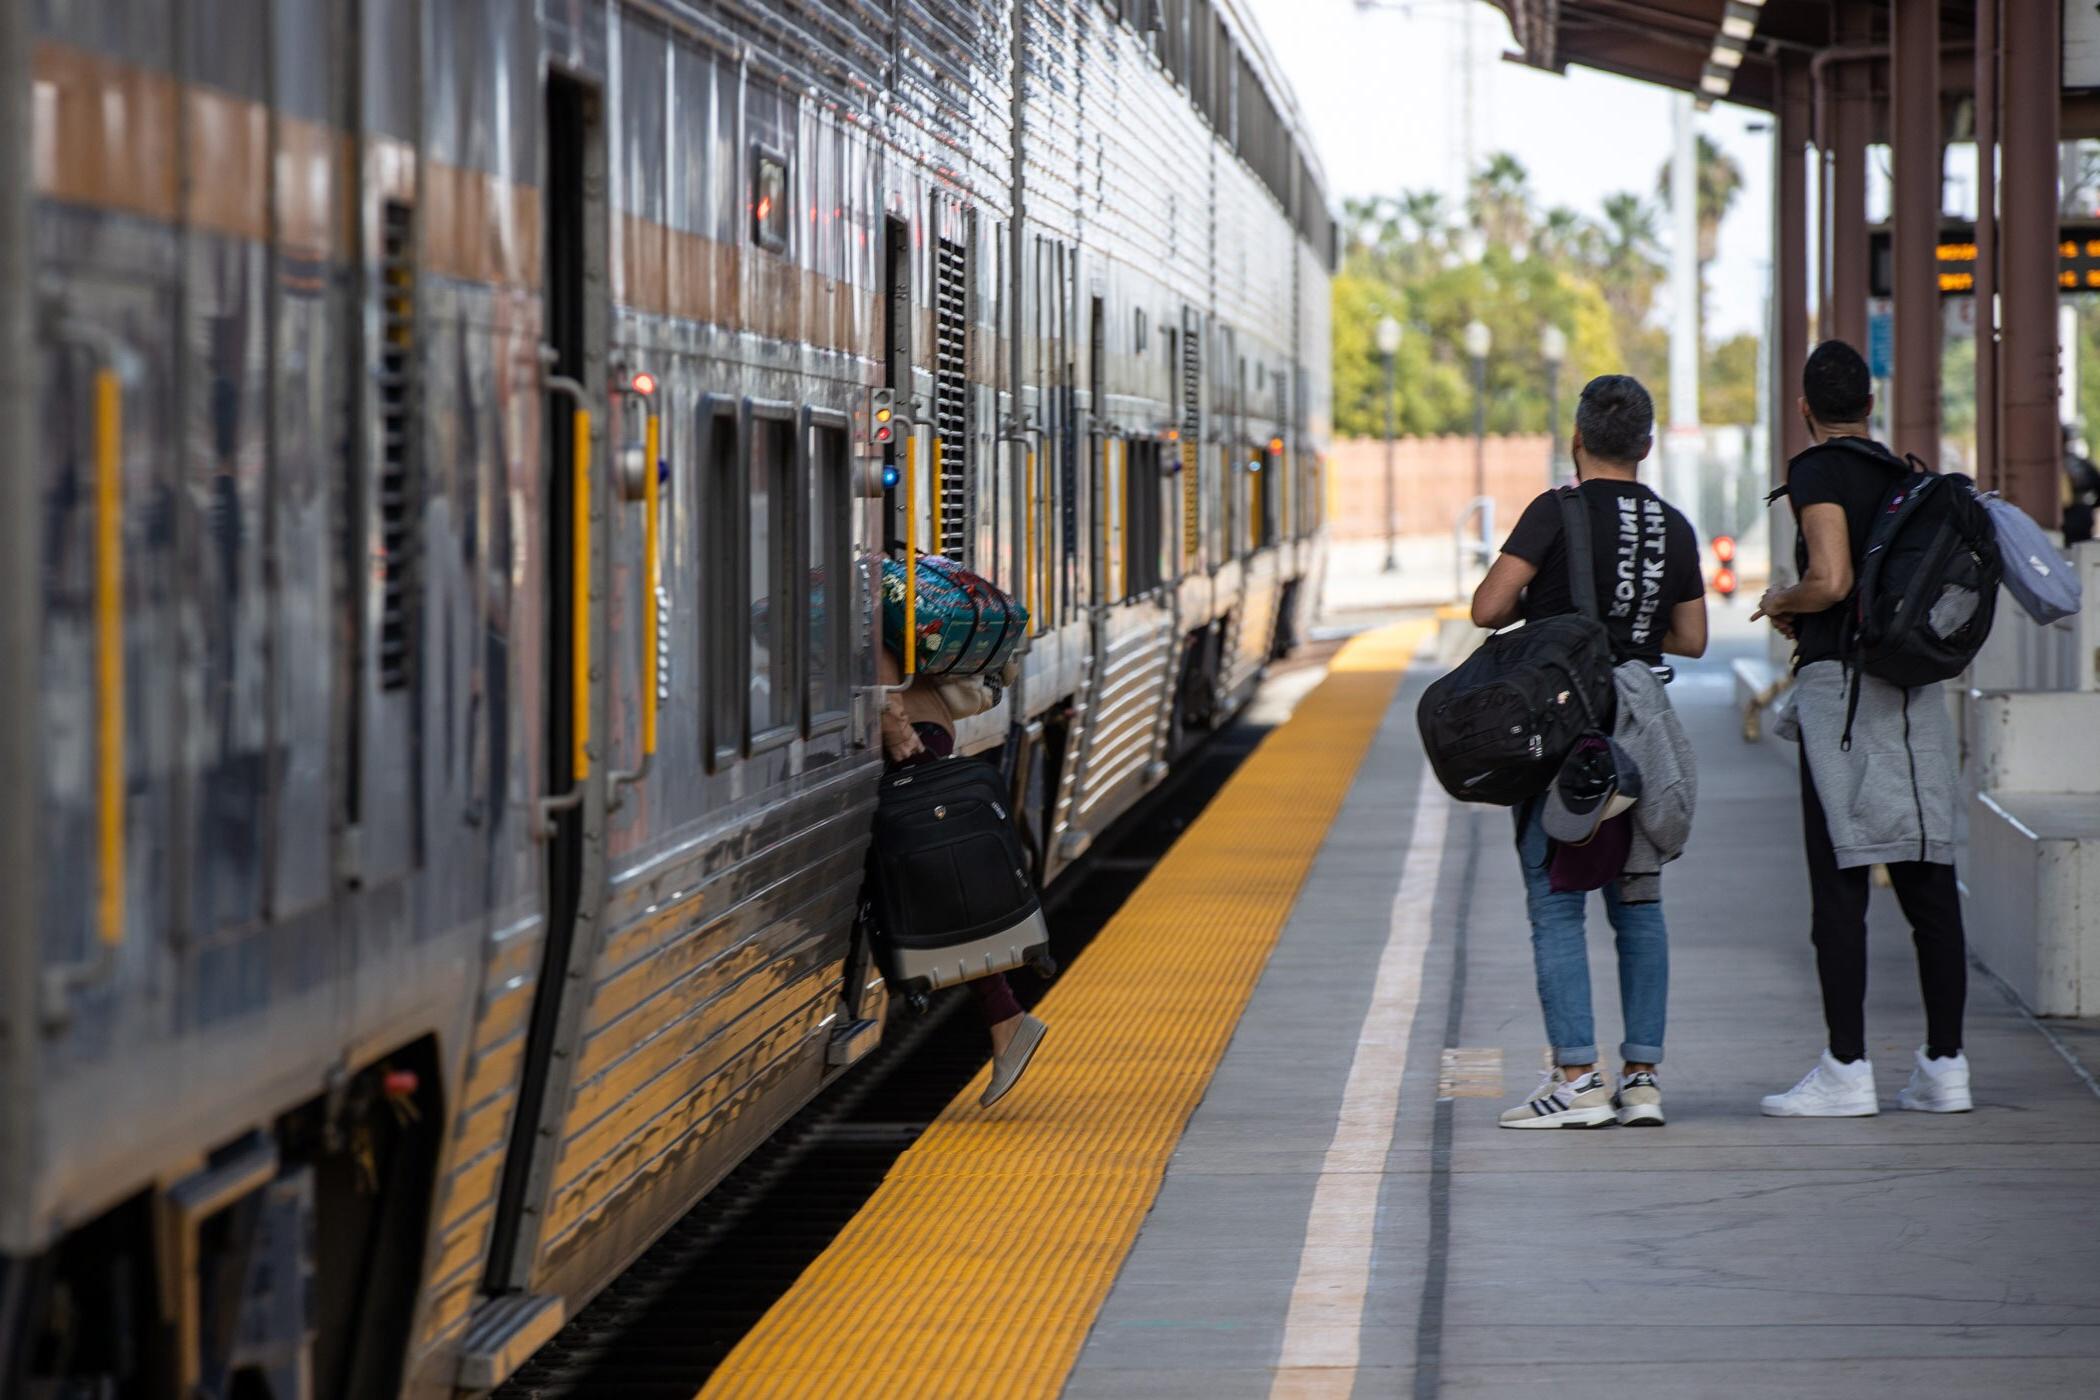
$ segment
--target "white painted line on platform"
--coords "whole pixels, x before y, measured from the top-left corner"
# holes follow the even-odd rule
[[[1452,804],[1426,762],[1422,765],[1412,840],[1390,911],[1389,932],[1355,1051],[1335,1129],[1315,1191],[1271,1394],[1272,1400],[1319,1400],[1350,1395],[1356,1378],[1364,1307],[1369,1286],[1378,1200],[1385,1179],[1384,1162],[1394,1139],[1400,1091],[1417,1004]]]

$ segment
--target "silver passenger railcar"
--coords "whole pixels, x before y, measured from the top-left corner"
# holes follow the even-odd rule
[[[1319,579],[1332,221],[1285,86],[1230,0],[898,4],[869,0],[28,0],[0,7],[0,544],[1,865],[11,894],[0,934],[0,1393],[430,1395],[491,1387],[790,1113],[879,1039],[889,1002],[853,917],[876,771],[872,555],[897,538],[957,557],[1021,595],[1035,616],[1019,682],[961,738],[1003,764],[1046,882],[1240,701],[1305,623]],[[867,407],[877,388],[906,406],[885,442]]]

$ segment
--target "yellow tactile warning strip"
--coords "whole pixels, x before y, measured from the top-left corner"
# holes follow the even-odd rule
[[[1334,658],[1327,677],[1248,759],[1038,1007],[1050,1034],[1023,1084],[993,1112],[978,1110],[981,1074],[899,1159],[865,1207],[724,1361],[702,1396],[1051,1397],[1059,1391],[1159,1188],[1170,1154],[1205,1089],[1414,651],[1433,627],[1410,622],[1352,638]]]

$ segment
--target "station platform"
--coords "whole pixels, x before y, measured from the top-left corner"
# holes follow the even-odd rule
[[[2093,1023],[2035,1021],[1980,967],[1971,977],[1967,1037],[1978,1103],[1973,1114],[1932,1116],[1895,1109],[1923,1025],[1908,937],[1888,891],[1874,897],[1869,1033],[1884,1112],[1867,1120],[1769,1120],[1758,1096],[1791,1086],[1822,1048],[1791,746],[1742,741],[1730,663],[1762,645],[1737,612],[1716,611],[1716,646],[1671,687],[1700,759],[1700,797],[1691,847],[1663,876],[1673,957],[1663,1129],[1513,1133],[1496,1116],[1536,1084],[1545,1046],[1507,811],[1453,804],[1426,771],[1412,712],[1434,668],[1425,623],[1355,637],[1038,1008],[1052,1028],[1037,1068],[998,1110],[978,1112],[974,1084],[896,1165],[867,1207],[717,1371],[705,1394],[1147,1397],[1861,1397],[2092,1396],[2100,1385],[2100,1107]],[[1620,1039],[1611,936],[1593,901],[1590,945],[1599,1042]]]

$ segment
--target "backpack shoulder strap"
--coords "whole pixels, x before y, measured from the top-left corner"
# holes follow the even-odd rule
[[[1564,530],[1570,591],[1578,613],[1593,620],[1601,621],[1595,583],[1590,518],[1578,486],[1565,486],[1557,489]]]

